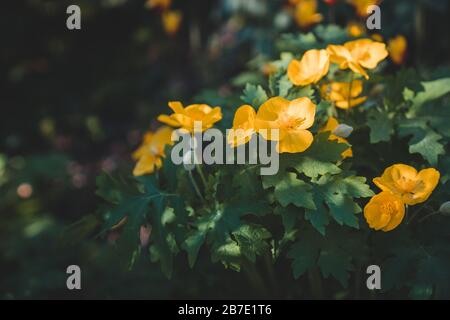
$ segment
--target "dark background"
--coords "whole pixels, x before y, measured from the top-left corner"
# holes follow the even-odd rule
[[[80,0],[76,1],[10,0],[0,4],[0,111],[0,298],[249,298],[264,295],[250,289],[239,273],[223,270],[222,266],[210,264],[207,257],[202,257],[194,270],[189,270],[185,260],[178,261],[173,280],[167,280],[144,254],[131,271],[125,269],[107,239],[99,238],[77,227],[80,220],[87,226],[99,203],[95,195],[95,177],[103,170],[130,173],[133,165],[130,155],[145,130],[156,127],[155,117],[165,110],[168,100],[195,102],[212,94],[226,99],[231,92],[241,90],[231,84],[234,77],[244,70],[247,62],[259,54],[274,55],[273,43],[278,33],[300,31],[293,23],[281,30],[273,26],[273,15],[286,9],[287,1],[249,1],[173,0],[173,8],[183,12],[183,21],[179,32],[171,37],[162,30],[159,10],[147,10],[142,0]],[[387,38],[404,33],[409,43],[407,66],[414,66],[426,74],[430,70],[446,73],[450,60],[450,7],[448,1],[403,1],[385,0],[382,6],[382,34]],[[83,291],[73,293],[65,289],[65,268],[71,264],[79,264],[83,273]],[[66,27],[66,7],[76,3],[82,8],[82,31],[69,31]],[[336,10],[336,22],[342,25],[355,17],[352,8],[340,3]],[[17,189],[24,184],[33,188],[31,195],[21,197]],[[328,7],[320,0],[320,10],[326,18]],[[229,3],[248,3],[237,9]],[[267,9],[259,14],[258,4]]]

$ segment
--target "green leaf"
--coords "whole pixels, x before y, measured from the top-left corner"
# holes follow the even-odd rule
[[[266,241],[271,238],[271,234],[266,229],[261,226],[256,225],[252,224],[244,224],[237,230],[232,233],[237,242],[240,248],[241,253],[246,257],[252,262],[255,263],[256,257],[262,255],[270,251],[270,246]]]
[[[325,227],[329,221],[324,217],[323,208],[323,203],[325,203],[329,209],[329,213],[339,225],[346,225],[358,229],[359,225],[358,220],[355,214],[361,212],[361,208],[354,202],[353,198],[361,198],[370,197],[374,194],[366,183],[366,178],[354,176],[347,176],[343,173],[335,176],[329,175],[322,176],[314,187],[313,193],[315,194],[314,200],[319,211],[307,212],[307,218],[319,232],[323,235],[325,234]]]
[[[255,85],[248,83],[247,83],[245,88],[241,97],[242,101],[254,107],[258,107],[269,99],[268,98],[266,91],[259,85]]]
[[[350,276],[349,271],[353,270],[350,257],[335,248],[334,250],[321,250],[319,259],[317,263],[324,277],[327,278],[331,275],[340,282],[343,287],[347,287]]]
[[[365,198],[374,196],[374,193],[366,183],[367,179],[364,177],[356,176],[352,175],[348,176],[341,175],[329,176],[318,182],[327,189],[326,193],[333,194],[339,193],[346,194],[354,198]]]
[[[317,37],[321,39],[323,43],[322,45],[325,46],[329,44],[340,44],[345,42],[349,40],[349,36],[347,30],[337,25],[331,24],[325,25],[319,25],[314,29],[314,33]]]
[[[205,240],[206,236],[206,232],[199,230],[187,238],[183,244],[182,243],[182,248],[187,252],[188,256],[188,260],[190,268],[193,268],[194,265],[198,255],[199,251]]]
[[[405,119],[399,126],[398,133],[400,137],[412,136],[409,142],[409,153],[418,153],[432,165],[437,165],[439,155],[445,154],[445,150],[443,144],[440,142],[443,137],[427,126],[426,122],[421,119]]]
[[[437,99],[442,97],[450,92],[450,78],[445,78],[436,80],[424,82],[421,83],[424,88],[424,90],[418,93],[412,97],[406,95],[405,99],[412,101],[412,107],[410,108],[408,113],[409,117],[413,116],[417,112],[420,107],[429,102]]]
[[[417,136],[413,138],[410,142],[410,147],[409,149],[410,153],[418,153],[422,155],[431,165],[437,165],[439,155],[445,154],[445,150],[443,145],[439,142],[442,138],[442,136],[438,134],[433,131],[428,131],[425,136],[421,138]]]
[[[169,228],[178,217],[182,221],[184,213],[180,208],[180,198],[164,193],[157,188],[156,179],[152,176],[145,176],[135,179],[136,186],[130,186],[107,177],[98,180],[101,185],[106,182],[115,182],[115,190],[119,192],[119,195],[113,197],[119,201],[108,209],[105,217],[105,221],[102,228],[103,232],[109,230],[120,221],[126,217],[128,217],[118,241],[119,247],[124,247],[125,252],[134,252],[138,246],[139,240],[139,227],[145,223],[149,223],[152,227],[149,250],[151,260],[160,262],[162,270],[166,276],[170,278],[173,270],[173,257],[178,251],[178,247],[173,233]],[[109,195],[106,198],[111,199]]]
[[[271,176],[263,176],[263,183],[266,188],[271,186],[275,187],[274,195],[278,202],[284,207],[289,206],[287,205],[292,204],[298,207],[306,208],[314,210],[316,208],[313,199],[312,191],[312,187],[308,184],[303,181],[298,179],[295,173],[284,173],[279,175]]]
[[[323,203],[320,199],[321,198],[318,199],[319,196],[315,195],[316,200],[315,201],[316,205],[316,209],[314,210],[306,210],[305,213],[305,219],[309,221],[316,230],[324,236],[325,236],[325,229],[326,227],[329,223],[329,214],[327,209]]]
[[[311,99],[312,101],[314,94],[314,89],[312,88],[313,87],[309,85],[307,86],[302,87],[298,86],[295,86],[290,89],[288,94],[286,98],[289,100],[292,100],[297,99],[303,97],[307,97]]]
[[[280,67],[277,71],[269,76],[269,88],[271,96],[281,96],[282,91],[286,91],[284,96],[286,96],[291,86],[292,88],[292,84],[293,83],[289,84],[289,80],[287,78],[286,69]]]
[[[293,244],[286,257],[293,259],[292,266],[294,278],[297,279],[306,272],[315,266],[317,259],[319,255],[319,250],[315,246],[310,243],[306,241],[300,241]]]
[[[288,154],[280,160],[280,167],[289,167],[294,168],[297,172],[302,173],[311,178],[316,178],[320,175],[328,174],[336,174],[341,172],[341,169],[335,164],[342,159],[341,153],[348,149],[349,145],[328,140],[329,132],[320,133],[315,136],[314,141],[310,148],[303,153],[295,154]]]
[[[393,133],[393,123],[392,119],[387,112],[381,112],[377,110],[372,110],[368,115],[367,123],[370,129],[370,143],[374,144],[383,141],[389,141],[391,136]]]
[[[314,34],[310,32],[306,34],[301,33],[289,34],[282,34],[279,38],[276,43],[276,47],[281,51],[296,52],[304,52],[310,49],[316,49],[321,45],[317,40]]]
[[[281,216],[282,221],[284,229],[283,239],[280,242],[280,247],[281,247],[288,242],[294,241],[297,233],[296,223],[299,219],[299,215],[300,213],[298,209],[292,206],[285,207],[277,206],[274,210],[274,214]]]

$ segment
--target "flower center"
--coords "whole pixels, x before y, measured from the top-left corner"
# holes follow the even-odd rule
[[[385,203],[381,204],[380,208],[382,213],[385,214],[387,214],[391,216],[395,214],[397,210],[396,211],[396,206],[392,203],[390,202]]]
[[[413,192],[416,186],[416,181],[403,176],[401,176],[396,182],[396,183],[401,190],[405,193],[409,193]]]
[[[280,119],[280,123],[282,128],[289,130],[293,130],[298,128],[305,120],[304,118],[301,118],[290,115],[286,115]]]

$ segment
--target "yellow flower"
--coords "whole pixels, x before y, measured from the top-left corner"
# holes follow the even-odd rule
[[[370,198],[371,199],[364,209],[364,216],[370,227],[376,230],[381,230],[387,232],[396,228],[402,221],[405,215],[405,205],[399,197],[388,192],[382,192]]]
[[[147,0],[146,5],[147,7],[152,9],[155,8],[161,8],[159,9],[165,10],[169,8],[171,4],[172,0]]]
[[[358,22],[352,21],[348,23],[347,27],[347,31],[350,36],[355,37],[359,37],[365,33],[365,28],[363,24]]]
[[[410,166],[402,164],[396,164],[386,169],[381,177],[374,178],[373,181],[381,190],[390,192],[401,198],[403,202],[409,205],[413,205],[424,202],[427,200],[439,182],[440,177],[440,173],[433,168],[424,169],[419,172],[414,168]]]
[[[295,19],[298,25],[303,29],[307,28],[322,21],[323,18],[321,14],[317,13],[317,0],[301,0],[296,4],[295,13]]]
[[[134,169],[133,174],[136,176],[140,176],[145,174],[149,174],[154,173],[155,169],[159,169],[162,165],[162,159],[164,156],[164,149],[166,145],[172,145],[171,137],[173,129],[164,125],[163,127],[159,128],[155,133],[151,132],[145,133],[142,145],[132,154],[133,159],[137,160],[137,163]]]
[[[269,76],[276,72],[277,71],[277,67],[273,64],[271,63],[265,63],[265,64],[261,66],[261,71],[264,75]]]
[[[235,147],[248,142],[256,131],[255,126],[256,111],[249,105],[243,105],[236,111],[233,122],[233,131],[230,131],[228,135],[228,143]]]
[[[295,153],[302,152],[309,148],[313,141],[313,136],[308,129],[313,125],[315,117],[316,106],[309,98],[304,97],[290,101],[280,97],[274,97],[262,104],[257,113],[256,118],[256,126],[258,131],[266,140],[278,141],[276,150],[280,153]],[[279,137],[277,138],[272,135],[270,129],[279,129]]]
[[[316,50],[315,49],[306,51],[301,60],[292,60],[288,67],[288,76],[290,81],[294,84],[298,86],[303,86],[318,82],[321,79],[328,73],[330,61],[328,52],[325,50]]]
[[[367,17],[368,15],[367,10],[369,6],[374,5],[378,5],[380,2],[380,0],[350,0],[350,3],[355,7],[357,15],[361,17]]]
[[[170,35],[174,35],[178,30],[181,24],[182,19],[182,15],[181,12],[168,10],[168,11],[163,12],[162,17],[162,21],[165,32]]]
[[[371,38],[375,41],[380,42],[384,42],[384,39],[382,35],[378,33],[375,33],[371,35]]]
[[[333,117],[329,117],[329,118],[326,124],[319,132],[331,132],[330,137],[329,135],[329,140],[333,141],[336,140],[340,143],[344,143],[349,145],[349,141],[344,138],[334,134],[335,129],[339,126],[339,122]],[[343,158],[352,157],[353,157],[352,147],[350,147],[347,149],[341,154]]]
[[[325,84],[321,86],[321,93],[324,98],[335,102],[336,107],[343,109],[348,109],[356,106],[366,101],[367,97],[366,96],[358,97],[363,91],[363,82],[360,80],[353,80],[350,90],[350,83],[346,82],[334,82],[330,84]],[[350,96],[350,104],[349,101],[349,94]]]
[[[404,61],[406,56],[407,46],[407,41],[405,37],[401,35],[399,35],[389,40],[388,45],[388,49],[391,60],[396,64],[401,65]]]
[[[194,132],[194,122],[201,122],[201,130],[202,132],[210,128],[217,122],[221,120],[222,118],[221,108],[219,107],[212,108],[205,104],[196,104],[190,105],[184,108],[181,102],[169,102],[169,106],[174,112],[171,116],[165,115],[160,115],[157,120],[173,127],[180,127],[190,132]]]
[[[363,75],[366,79],[370,78],[364,68],[369,69],[373,69],[377,67],[378,63],[387,57],[388,53],[384,43],[375,42],[370,39],[360,39],[345,43],[344,45],[330,45],[326,48],[330,55],[331,62],[338,64],[341,69],[345,69],[349,68],[354,72]]]

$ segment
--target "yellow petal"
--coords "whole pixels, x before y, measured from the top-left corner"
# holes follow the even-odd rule
[[[348,62],[352,60],[352,57],[350,52],[346,47],[339,45],[328,45],[327,50],[330,56],[330,61],[339,65],[341,69],[344,69],[348,67]]]
[[[390,40],[389,41],[388,46],[388,50],[391,60],[396,64],[401,64],[404,62],[406,54],[407,48],[407,41],[405,37],[401,35],[399,35],[394,38]]]
[[[316,105],[307,97],[301,97],[290,102],[288,110],[288,114],[291,114],[296,117],[304,120],[297,129],[308,129],[313,125],[315,118],[316,109]]]
[[[170,35],[174,35],[178,30],[181,24],[182,20],[182,13],[179,11],[166,10],[168,11],[163,12],[162,17],[163,26],[166,33]]]
[[[355,99],[351,99],[350,102],[350,106],[348,100],[337,101],[336,103],[336,107],[343,109],[348,109],[354,107],[363,103],[367,100],[367,97],[365,95],[364,97],[360,97]]]
[[[363,34],[365,33],[365,29],[364,24],[353,21],[352,21],[348,23],[347,27],[347,31],[350,36],[355,37],[359,37]]]
[[[403,219],[405,214],[405,209],[404,205],[402,201],[399,197],[392,194],[388,192],[382,192],[374,196],[364,208],[364,216],[366,220],[370,227],[376,230],[391,231],[399,225]]]
[[[361,65],[355,62],[349,62],[348,66],[353,72],[363,75],[365,79],[369,79],[369,75],[367,73],[361,66]]]
[[[297,153],[302,152],[309,148],[313,141],[313,136],[310,131],[304,130],[290,130],[285,132],[282,139],[278,142],[277,149],[278,153]]]
[[[319,131],[322,132],[331,132],[336,129],[339,124],[339,123],[336,118],[332,117],[329,117],[327,122],[325,126]]]
[[[289,64],[288,69],[288,76],[291,82],[299,86],[303,86],[308,85],[312,83],[317,83],[321,79],[328,73],[330,61],[328,52],[325,50],[309,50],[305,53],[300,61],[294,60]]]
[[[134,169],[133,174],[135,176],[140,176],[145,174],[149,174],[153,173],[158,164],[157,159],[158,158],[154,156],[149,153],[139,159]]]
[[[436,169],[432,168],[427,168],[429,169],[424,169],[419,172],[417,176],[417,184],[413,192],[413,198],[409,204],[413,205],[425,202],[429,198],[431,194],[434,190],[439,182],[440,177],[440,173]]]
[[[278,119],[279,115],[284,112],[289,108],[290,101],[281,97],[273,97],[268,100],[259,107],[257,114],[257,119],[261,120],[270,121],[274,121]]]
[[[302,0],[297,3],[295,13],[295,19],[298,25],[302,28],[307,28],[319,22],[323,19],[322,15],[316,12],[317,8],[317,0]]]
[[[362,66],[369,69],[375,69],[379,62],[385,59],[388,55],[385,44],[383,43],[373,41],[370,39],[360,39],[345,43],[344,45],[350,52],[353,60]]]
[[[184,113],[184,109],[182,103],[178,101],[172,101],[168,103],[168,106],[172,109],[174,113]]]
[[[180,127],[181,125],[177,120],[172,118],[171,116],[165,115],[159,115],[157,119],[160,122],[164,123],[173,127]]]
[[[236,110],[233,122],[233,131],[230,131],[228,137],[228,143],[234,147],[243,144],[247,143],[251,138],[255,131],[255,124],[256,112],[252,106],[248,105],[244,105]]]
[[[203,121],[204,121],[206,125],[206,129],[212,127],[214,124],[222,119],[222,115],[221,108],[219,107],[214,107],[216,108],[212,108],[212,110],[204,116]]]

